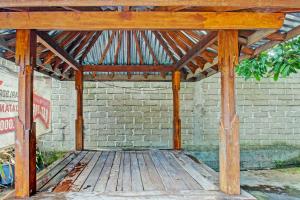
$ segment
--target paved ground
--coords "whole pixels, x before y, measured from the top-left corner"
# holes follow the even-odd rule
[[[256,197],[259,200],[270,200],[268,199],[277,200],[296,200],[300,199],[300,167],[296,167],[294,168],[290,168],[269,170],[265,170],[245,171],[241,172],[241,184],[245,190],[246,190]]]

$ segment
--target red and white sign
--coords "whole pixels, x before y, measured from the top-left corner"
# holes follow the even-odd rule
[[[15,136],[14,135],[16,129],[15,122],[16,118],[18,114],[18,79],[16,74],[5,72],[6,73],[0,72],[0,136],[0,148],[13,144]],[[51,96],[51,79],[38,76],[40,77],[35,77],[34,82],[33,110],[33,118],[36,123],[37,131],[37,135],[39,135],[50,131],[51,115],[51,104],[50,100]]]

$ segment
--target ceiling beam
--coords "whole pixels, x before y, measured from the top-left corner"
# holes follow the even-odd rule
[[[84,65],[86,66],[82,66],[83,70],[83,71],[88,72],[170,72],[174,70],[175,68],[174,66],[166,65]]]
[[[156,30],[173,30],[178,29],[182,30],[195,29],[251,29],[277,29],[281,28],[285,17],[283,13],[271,13],[237,12],[154,12],[61,12],[0,12],[0,29],[19,29],[56,30],[106,30],[108,29],[119,30],[138,29],[143,30],[147,29]]]
[[[244,6],[248,7],[271,8],[279,8],[277,7],[286,8],[300,8],[300,4],[299,0],[246,0],[248,1],[242,0],[166,0],[142,0],[138,1],[134,0],[71,0],[53,0],[49,1],[37,0],[0,0],[0,7],[51,7],[55,6],[66,7],[70,6],[71,7],[97,6],[191,6],[220,7],[239,7]]]
[[[207,35],[187,52],[176,64],[175,66],[177,70],[179,70],[192,60],[193,58],[197,56],[202,52],[206,50],[208,46],[209,47],[212,44],[217,40],[217,32],[212,32]]]
[[[37,32],[38,40],[38,41],[51,51],[75,70],[77,70],[79,69],[79,65],[65,50],[61,47],[45,32]]]

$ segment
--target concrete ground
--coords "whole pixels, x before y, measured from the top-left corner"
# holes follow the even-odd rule
[[[296,167],[292,168],[279,169],[267,170],[257,170],[245,171],[241,172],[241,184],[243,189],[244,189],[253,195],[259,200],[270,200],[268,199],[277,200],[300,200],[300,167]]]

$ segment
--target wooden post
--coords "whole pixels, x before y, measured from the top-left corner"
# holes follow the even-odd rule
[[[15,196],[18,198],[24,198],[28,197],[36,192],[36,148],[35,125],[33,121],[33,72],[36,62],[36,35],[34,31],[30,30],[17,30],[16,35],[16,55],[15,59],[16,63],[20,68],[18,78],[18,116],[16,120],[15,154]]]
[[[180,98],[179,94],[180,88],[180,83],[181,75],[180,71],[174,71],[172,77],[172,81],[173,99],[173,148],[176,150],[180,150],[181,148],[181,129],[180,110]]]
[[[83,72],[81,68],[79,71],[75,71],[75,87],[77,94],[77,117],[75,123],[75,132],[76,136],[75,143],[75,148],[78,152],[84,149],[83,129],[83,123],[84,125],[83,118]]]
[[[235,195],[240,194],[240,159],[239,136],[239,121],[238,117],[236,113],[235,90],[235,67],[238,63],[239,54],[238,53],[238,30],[220,30],[218,36],[218,56],[219,68],[221,72],[221,109],[220,132],[219,154],[220,166],[220,190],[228,194]]]

